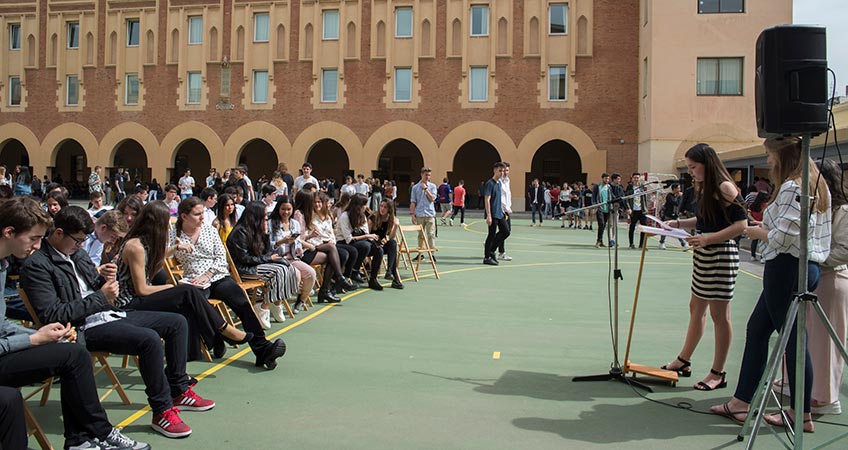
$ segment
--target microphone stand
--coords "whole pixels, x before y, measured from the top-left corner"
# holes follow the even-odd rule
[[[621,201],[656,192],[663,191],[663,186],[654,189],[627,196],[612,198],[606,202],[599,203],[591,206],[568,211],[563,214],[571,214],[605,205],[610,205],[611,225],[614,244],[610,246],[614,256],[613,273],[613,297],[614,301],[612,322],[613,336],[613,361],[607,374],[601,374],[575,377],[571,380],[575,382],[596,381],[606,381],[615,380],[644,390],[653,394],[653,389],[635,379],[635,376],[627,380],[619,359],[619,280],[623,280],[622,272],[619,266],[618,214]]]

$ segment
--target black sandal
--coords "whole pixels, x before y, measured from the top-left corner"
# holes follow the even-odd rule
[[[702,391],[711,391],[713,390],[727,387],[726,372],[719,372],[713,369],[710,369],[710,373],[717,376],[721,377],[719,384],[714,387],[712,387],[703,381],[699,381],[694,387],[696,389]]]
[[[669,368],[667,364],[661,367],[662,370],[676,371],[680,377],[691,377],[691,362],[686,360],[677,355],[677,361],[681,362],[683,365],[676,369]]]

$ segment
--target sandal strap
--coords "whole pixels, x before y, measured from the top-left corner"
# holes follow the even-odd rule
[[[712,374],[723,378],[726,376],[726,372],[722,372],[716,371],[717,370],[711,368],[710,371]]]
[[[684,365],[677,370],[680,370],[691,366],[691,362],[687,360],[684,359],[678,355],[676,359],[680,362]]]

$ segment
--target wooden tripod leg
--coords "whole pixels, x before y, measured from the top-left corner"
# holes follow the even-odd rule
[[[633,305],[631,313],[631,319],[629,328],[624,361],[624,366],[623,370],[625,374],[628,372],[630,363],[629,356],[635,321],[636,312],[640,290],[643,271],[647,244],[647,235],[643,242],[639,268],[636,285]]]

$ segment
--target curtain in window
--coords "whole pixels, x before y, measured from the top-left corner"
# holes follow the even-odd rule
[[[138,81],[138,74],[127,74],[126,99],[126,104],[130,105],[134,105],[138,103],[139,86]]]
[[[720,60],[719,71],[719,78],[720,82],[719,87],[719,95],[742,95],[742,85],[741,81],[742,75],[742,58],[727,58]]]
[[[337,81],[338,77],[336,69],[325,69],[322,73],[322,102],[337,102]]]
[[[411,101],[411,69],[407,68],[399,68],[395,70],[395,101],[402,102],[406,102]]]
[[[253,103],[266,103],[268,99],[268,71],[255,71],[253,79]]]
[[[331,40],[338,39],[339,35],[339,12],[336,10],[329,10],[323,12],[323,39],[327,40]]]
[[[488,72],[486,67],[476,67],[471,69],[471,88],[470,97],[471,101],[487,101],[488,88],[487,84],[488,80]]]
[[[127,20],[127,46],[139,46],[139,20]]]
[[[551,67],[549,71],[549,100],[566,100],[566,67]]]
[[[566,28],[567,6],[563,4],[550,5],[550,34],[562,34],[566,33]]]
[[[396,11],[396,37],[412,37],[413,33],[412,25],[413,21],[412,8],[398,8]]]
[[[474,6],[471,10],[471,36],[486,35],[488,34],[489,10],[487,6]]]
[[[697,76],[697,95],[715,95],[717,91],[718,59],[710,58],[698,59]]]
[[[78,105],[78,79],[76,75],[69,75],[67,78],[67,105]]]
[[[67,44],[68,48],[79,48],[79,24],[76,22],[68,22],[68,34],[67,38],[68,40]]]
[[[269,41],[269,14],[264,13],[260,14],[254,14],[254,41],[259,42],[265,42]]]
[[[201,73],[189,73],[188,78],[188,103],[196,104],[200,103],[201,93]]]
[[[202,17],[197,16],[189,18],[189,44],[198,44],[202,43],[203,29],[203,24]]]
[[[21,101],[21,86],[19,77],[10,77],[9,105],[20,105]]]
[[[10,25],[10,49],[21,49],[20,25],[16,24]]]

